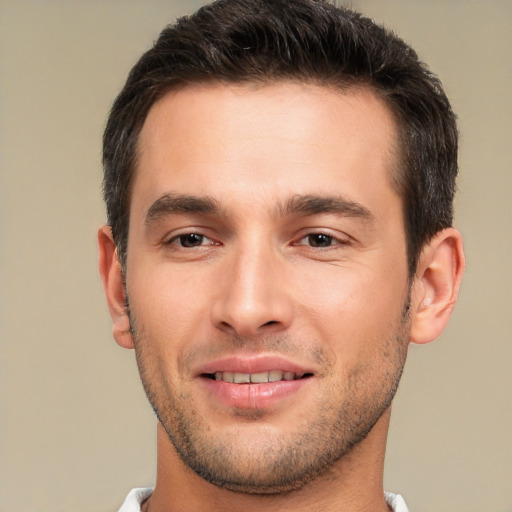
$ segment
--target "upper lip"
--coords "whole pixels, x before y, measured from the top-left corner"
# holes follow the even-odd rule
[[[271,370],[281,370],[284,372],[292,372],[298,375],[311,374],[315,373],[312,368],[288,359],[278,355],[253,355],[249,356],[239,355],[233,355],[224,357],[211,361],[199,366],[194,373],[197,376],[219,372],[231,372],[252,374],[270,371]]]

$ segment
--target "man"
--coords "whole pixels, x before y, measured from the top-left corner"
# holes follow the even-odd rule
[[[457,163],[457,133],[454,116],[440,84],[405,43],[361,15],[315,0],[226,0],[211,4],[163,31],[155,45],[137,63],[112,108],[104,136],[105,195],[109,224],[99,230],[100,269],[117,343],[135,351],[142,382],[159,421],[157,482],[154,489],[134,489],[120,510],[167,511],[407,511],[403,498],[382,491],[382,471],[391,404],[401,375],[410,342],[428,343],[444,329],[455,303],[464,265],[461,236],[451,225]]]

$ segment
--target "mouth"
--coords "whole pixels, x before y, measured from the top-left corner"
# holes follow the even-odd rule
[[[277,382],[282,381],[292,381],[310,378],[314,376],[312,372],[299,373],[288,371],[275,369],[256,373],[247,373],[228,371],[217,371],[213,373],[205,373],[201,375],[202,377],[217,381],[238,384],[260,384]]]
[[[209,403],[222,403],[231,408],[249,410],[268,410],[283,407],[292,400],[298,400],[305,397],[308,389],[313,389],[310,384],[315,381],[316,373],[313,369],[279,356],[265,355],[253,356],[233,356],[210,362],[198,369],[196,375],[206,391]]]

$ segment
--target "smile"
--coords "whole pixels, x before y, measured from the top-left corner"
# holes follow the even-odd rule
[[[218,371],[213,374],[207,374],[206,377],[219,381],[238,384],[249,384],[253,383],[257,384],[282,381],[291,381],[309,377],[313,375],[310,373],[298,374],[294,372],[279,370],[272,370],[256,373],[246,373],[226,371]]]
[[[197,367],[193,373],[201,387],[205,391],[209,403],[216,403],[216,411],[220,403],[230,408],[250,410],[262,410],[284,406],[292,400],[297,400],[299,396],[304,397],[315,381],[317,376],[317,368],[306,362],[294,361],[276,354],[237,354],[209,361]]]

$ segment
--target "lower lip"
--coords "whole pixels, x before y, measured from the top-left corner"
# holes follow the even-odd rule
[[[299,393],[302,389],[312,378],[307,378],[290,381],[282,381],[254,384],[237,384],[224,382],[202,377],[201,379],[207,387],[208,391],[227,405],[231,407],[254,410],[267,408],[286,399],[293,397]]]

